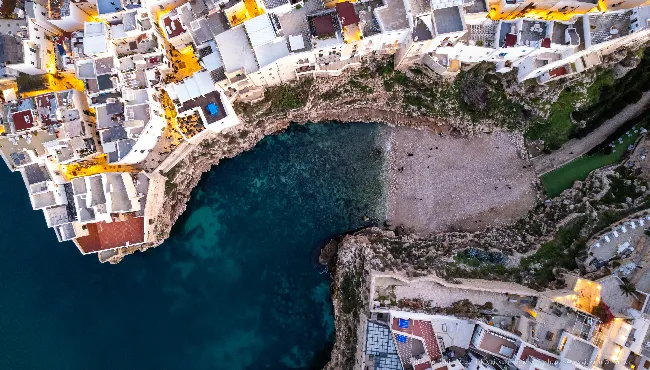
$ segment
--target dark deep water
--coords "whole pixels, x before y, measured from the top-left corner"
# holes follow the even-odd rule
[[[117,266],[99,264],[95,256],[82,256],[72,243],[57,243],[53,230],[47,229],[41,212],[32,211],[20,176],[1,166],[0,261],[0,369],[250,369],[319,368],[328,361],[334,333],[328,276],[316,262],[317,248],[341,233],[383,220],[385,190],[382,179],[383,154],[380,148],[378,125],[364,124],[292,126],[286,133],[268,138],[251,151],[221,163],[201,179],[185,212],[172,231],[172,237],[161,247],[128,257]]]

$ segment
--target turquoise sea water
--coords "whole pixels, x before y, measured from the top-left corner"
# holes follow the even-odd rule
[[[0,369],[252,369],[321,368],[328,360],[334,333],[328,274],[317,264],[318,248],[335,235],[383,220],[385,189],[381,178],[384,155],[377,139],[380,127],[368,124],[293,125],[286,133],[265,139],[255,149],[225,161],[203,176],[185,212],[174,228],[170,239],[158,248],[130,256],[116,266],[99,264],[95,256],[82,256],[72,243],[57,243],[54,233],[46,227],[42,213],[31,210],[20,176],[1,169],[0,197],[3,201],[0,216]]]

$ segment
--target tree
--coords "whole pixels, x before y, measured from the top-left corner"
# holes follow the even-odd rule
[[[632,295],[636,298],[635,294],[637,290],[634,284],[628,281],[624,281],[618,286],[621,290],[622,295],[628,297]]]

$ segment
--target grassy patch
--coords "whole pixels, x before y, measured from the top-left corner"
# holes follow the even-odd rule
[[[303,107],[306,103],[308,95],[308,91],[314,81],[311,79],[305,79],[300,81],[295,85],[282,84],[276,86],[268,87],[264,99],[270,101],[270,108],[271,112],[276,113],[285,112]]]
[[[374,92],[373,88],[362,83],[354,79],[353,79],[349,81],[349,83],[350,87],[355,90],[364,94],[370,94]]]
[[[646,51],[641,55],[641,61],[637,68],[631,71],[625,77],[615,80],[612,70],[598,70],[592,84],[588,86],[584,96],[569,88],[563,91],[556,102],[551,105],[548,119],[539,121],[528,129],[525,136],[529,140],[544,140],[546,149],[555,150],[571,138],[577,138],[584,137],[623,109],[629,104],[636,102],[641,96],[642,92],[647,90],[650,85],[650,52]],[[587,104],[580,109],[576,109],[576,104],[584,99],[588,100]],[[572,121],[584,122],[583,127],[577,127]]]
[[[570,90],[564,90],[559,96],[556,102],[551,105],[550,111],[548,119],[538,123],[530,127],[526,134],[527,140],[544,140],[546,149],[551,150],[557,149],[568,140],[575,127],[571,119],[571,114],[574,110],[577,99]]]
[[[553,197],[557,196],[563,191],[571,187],[575,181],[584,181],[590,173],[597,169],[620,161],[627,150],[628,146],[634,143],[640,134],[632,132],[631,136],[623,135],[621,144],[617,142],[611,151],[601,151],[593,155],[584,155],[576,159],[553,171],[547,173],[541,177],[542,184],[548,197]]]
[[[532,271],[535,278],[535,283],[543,287],[547,286],[554,279],[553,268],[560,267],[570,270],[577,268],[576,258],[581,252],[585,251],[585,245],[586,241],[584,237],[580,236],[580,232],[586,221],[586,217],[581,217],[560,228],[556,234],[554,239],[542,245],[540,249],[533,255],[522,259],[520,263],[520,269],[525,270]]]

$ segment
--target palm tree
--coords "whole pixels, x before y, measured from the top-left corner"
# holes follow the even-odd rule
[[[627,297],[631,295],[632,295],[636,298],[635,294],[636,292],[636,288],[634,284],[628,281],[623,281],[619,286],[623,295]]]

